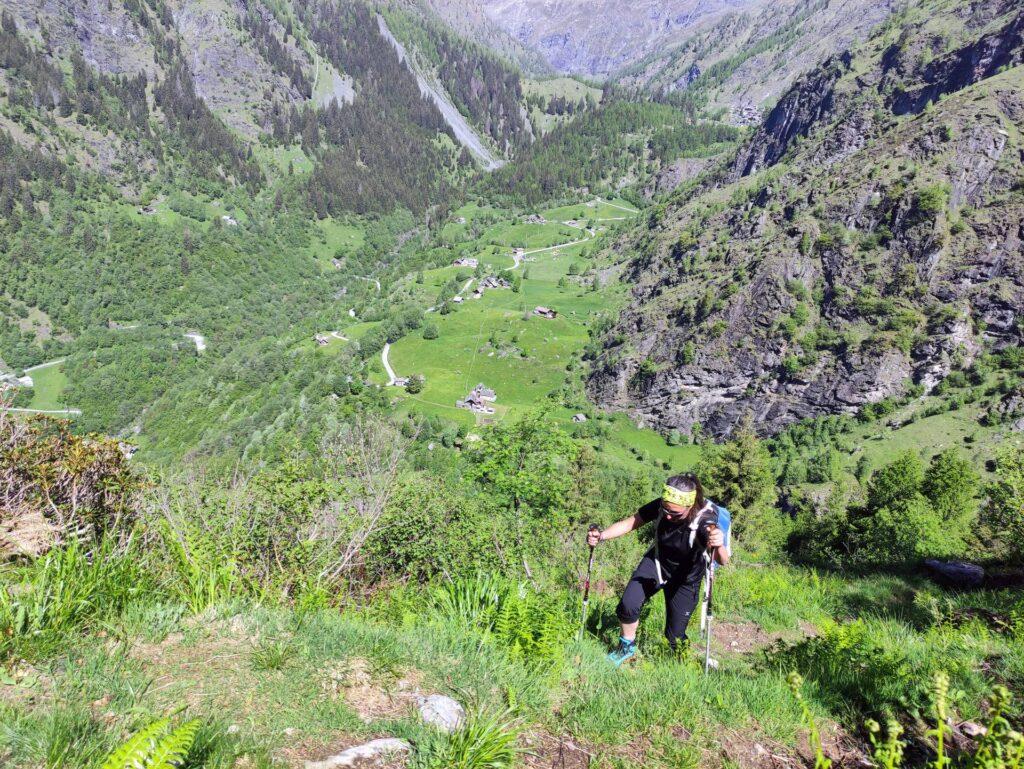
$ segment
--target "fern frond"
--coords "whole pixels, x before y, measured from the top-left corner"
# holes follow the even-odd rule
[[[192,720],[183,724],[159,741],[145,765],[145,769],[175,769],[183,763],[195,740],[200,724],[199,720]]]
[[[112,752],[102,765],[100,769],[143,769],[146,765],[147,760],[152,753],[158,741],[169,729],[169,719],[165,718],[155,721],[137,732],[119,747]]]

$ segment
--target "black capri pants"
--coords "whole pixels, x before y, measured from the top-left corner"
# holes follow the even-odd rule
[[[659,587],[654,561],[650,555],[645,555],[634,572],[622,595],[616,610],[617,618],[624,623],[632,623],[638,621],[642,607],[647,601],[660,590],[664,590],[666,605],[666,617],[665,636],[673,648],[679,639],[686,640],[686,629],[699,597],[700,578],[694,583],[686,583],[684,574],[682,579],[672,578]]]

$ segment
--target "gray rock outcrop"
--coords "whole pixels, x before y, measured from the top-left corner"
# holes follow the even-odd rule
[[[425,722],[447,733],[452,733],[458,730],[465,722],[466,715],[464,709],[460,703],[452,698],[444,695],[434,694],[419,698],[419,709],[421,716]]]
[[[379,764],[411,751],[411,745],[404,740],[396,738],[383,738],[373,740],[367,743],[349,748],[335,755],[326,758],[320,761],[307,761],[304,769],[340,769],[344,767],[369,766]]]

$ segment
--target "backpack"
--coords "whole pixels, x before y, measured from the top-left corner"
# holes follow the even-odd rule
[[[711,582],[713,578],[713,573],[719,564],[712,562],[707,564],[707,577],[703,580],[700,617],[700,633],[706,632],[708,609],[711,591]],[[723,544],[726,549],[731,549],[731,514],[727,509],[712,502],[711,504],[717,514],[718,520],[718,527],[723,531],[724,539]]]

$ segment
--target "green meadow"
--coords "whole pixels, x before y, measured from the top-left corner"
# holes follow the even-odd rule
[[[561,385],[588,338],[587,322],[607,304],[606,295],[588,290],[581,279],[569,281],[570,264],[584,271],[588,262],[581,255],[586,243],[558,247],[562,244],[590,237],[577,229],[554,223],[526,223],[519,217],[490,225],[465,251],[477,253],[482,263],[495,265],[509,281],[525,275],[519,292],[508,289],[488,289],[480,299],[472,299],[473,285],[462,293],[464,302],[448,314],[430,313],[427,322],[438,326],[439,338],[428,340],[417,330],[391,345],[390,363],[399,376],[421,375],[425,377],[424,391],[409,398],[435,412],[451,412],[456,402],[480,381],[497,390],[496,418],[529,409]],[[422,291],[439,287],[456,276],[472,276],[468,268],[447,267],[425,272]],[[527,248],[527,255],[518,269],[512,269],[512,244]],[[466,206],[452,216],[467,218],[467,225],[482,209]],[[537,306],[553,308],[559,316],[549,320],[532,314]],[[571,215],[576,207],[553,209],[554,215]],[[494,242],[505,244],[505,249],[484,246]],[[530,255],[531,249],[549,249]],[[493,208],[486,213],[493,218]],[[567,285],[558,284],[565,277]]]
[[[28,408],[42,410],[58,410],[66,408],[62,398],[63,392],[67,384],[67,378],[63,370],[62,364],[47,365],[41,368],[37,368],[29,372],[33,382],[33,398]]]

